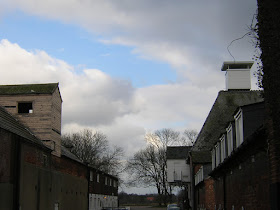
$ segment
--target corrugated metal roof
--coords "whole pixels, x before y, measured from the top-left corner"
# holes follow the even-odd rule
[[[214,144],[218,141],[221,134],[225,132],[225,129],[229,122],[233,121],[234,119],[233,115],[237,108],[244,105],[255,103],[263,101],[262,91],[243,91],[233,90],[231,91],[220,91],[207,117],[201,130],[200,131],[192,149],[192,151],[210,151]]]
[[[49,83],[47,84],[31,84],[13,85],[0,85],[0,95],[12,95],[29,94],[51,94],[55,91],[58,86],[58,83]]]
[[[172,147],[167,147],[166,156],[167,154],[167,159],[186,159],[191,148],[191,146],[176,146]]]
[[[2,107],[0,105],[0,127],[17,135],[22,137],[27,140],[38,145],[45,147],[41,140],[38,139],[27,127],[22,124],[17,120],[9,113]]]

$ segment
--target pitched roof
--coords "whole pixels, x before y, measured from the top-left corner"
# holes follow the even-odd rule
[[[69,151],[65,146],[61,145],[61,155],[62,155],[66,157],[75,161],[83,164],[82,160],[81,160],[75,155],[71,152],[70,153],[70,149]]]
[[[31,131],[17,120],[9,113],[2,107],[0,105],[0,128],[4,129],[13,133],[24,138],[26,140],[37,145],[47,148],[42,142],[42,141],[37,138]]]
[[[230,91],[220,91],[207,117],[201,130],[200,131],[192,149],[194,151],[199,151],[203,150],[204,151],[208,150],[209,151],[218,140],[221,134],[225,132],[225,129],[229,122],[233,121],[234,119],[233,115],[237,108],[241,106],[254,103],[263,101],[262,91],[243,91],[234,90]]]
[[[166,153],[167,159],[186,159],[191,148],[191,146],[177,146],[173,147],[167,147],[167,149]]]
[[[30,84],[12,85],[0,85],[0,95],[11,95],[28,94],[51,94],[55,91],[58,86],[58,83],[49,83],[47,84]]]
[[[211,156],[211,152],[209,151],[191,151],[192,162],[195,163],[210,163],[212,161]]]

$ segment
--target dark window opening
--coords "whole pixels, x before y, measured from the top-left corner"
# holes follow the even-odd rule
[[[18,113],[31,113],[33,112],[32,103],[33,102],[21,102],[19,103],[18,104]]]

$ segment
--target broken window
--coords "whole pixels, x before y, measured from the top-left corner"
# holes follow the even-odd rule
[[[19,102],[18,105],[18,113],[33,113],[33,109],[32,102]]]

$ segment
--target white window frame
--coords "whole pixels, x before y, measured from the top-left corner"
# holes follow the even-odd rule
[[[243,118],[242,109],[239,109],[239,110],[235,116],[234,115],[235,120],[236,136],[236,148],[242,144],[243,142]]]
[[[195,185],[199,184],[201,182],[204,180],[203,171],[203,166],[201,166],[197,173],[195,175]]]
[[[226,146],[225,135],[223,134],[220,139],[221,151],[221,162],[223,162],[226,157]]]
[[[216,157],[216,168],[220,163],[221,161],[220,156],[221,158],[220,149],[220,143],[219,142],[215,145]]]
[[[227,133],[227,142],[228,156],[230,156],[233,150],[233,131],[232,127],[233,127],[231,123],[226,129]]]
[[[216,165],[216,158],[215,154],[216,156],[215,148],[216,147],[214,147],[211,152],[212,154],[212,170],[214,170]]]

